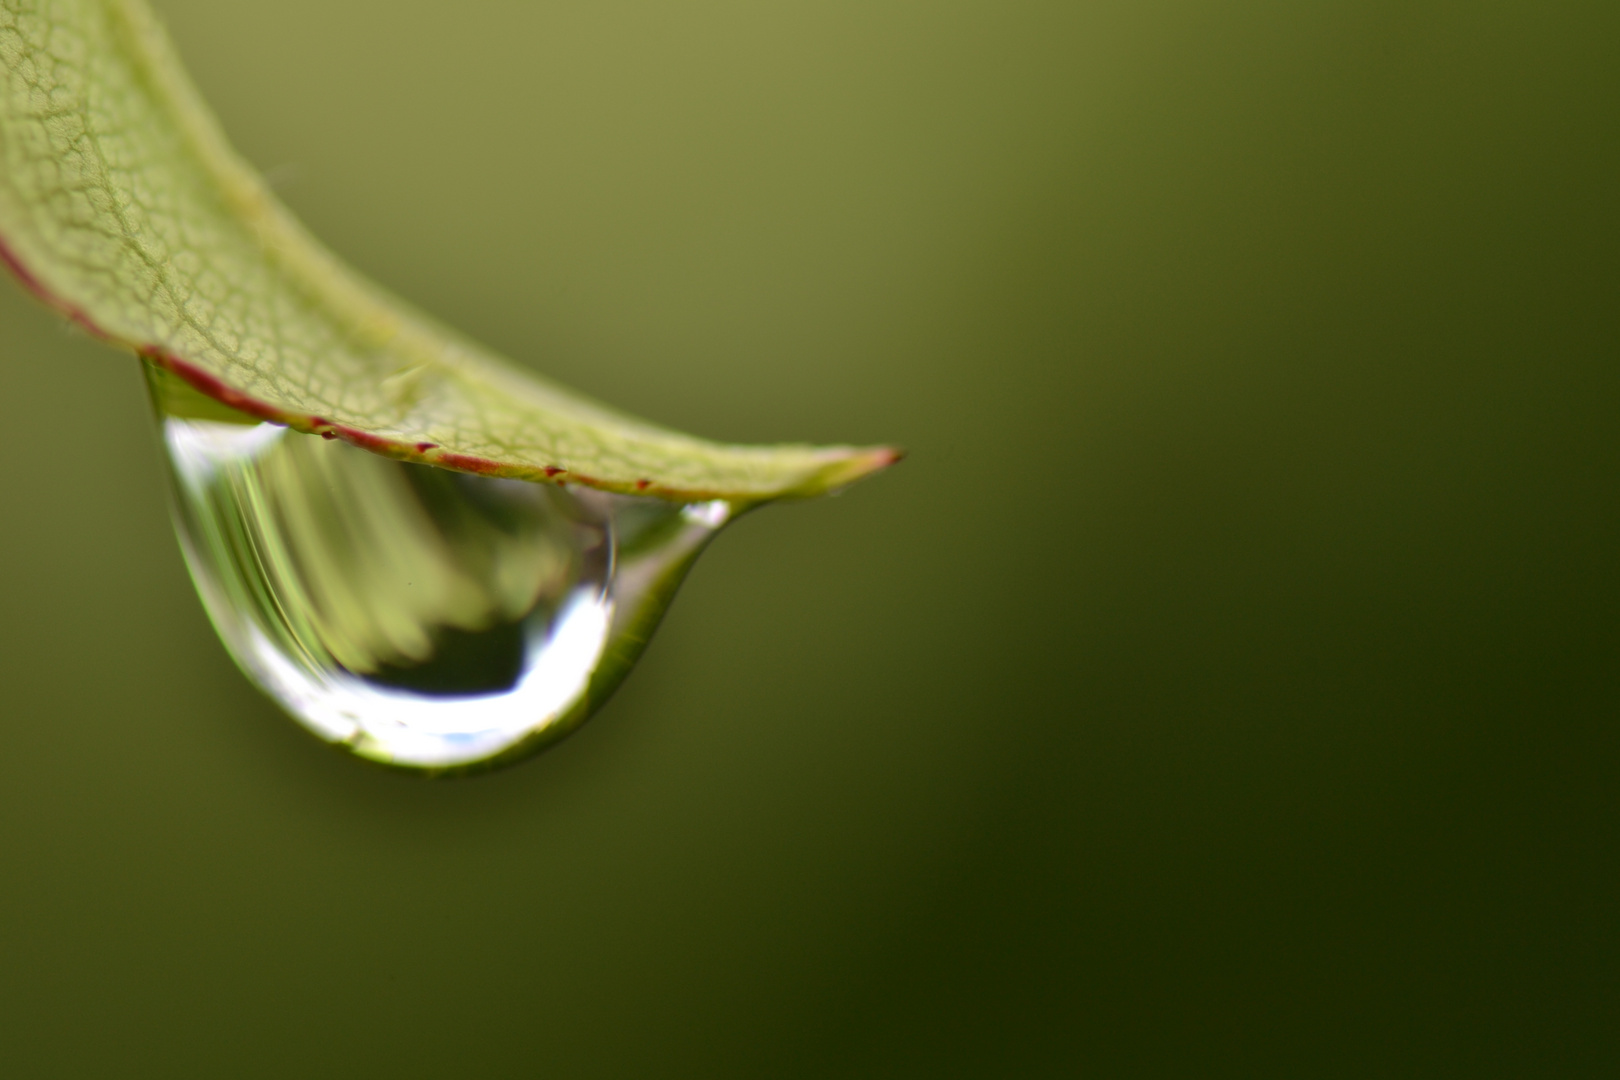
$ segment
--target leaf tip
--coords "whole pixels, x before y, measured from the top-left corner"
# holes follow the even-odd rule
[[[888,468],[906,457],[906,450],[897,446],[881,445],[872,447],[840,448],[829,454],[830,461],[817,475],[804,494],[813,495],[840,490],[862,479]]]

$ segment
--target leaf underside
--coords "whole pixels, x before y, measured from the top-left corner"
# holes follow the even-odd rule
[[[893,463],[900,454],[889,447],[735,446],[704,441],[640,421],[539,378],[427,318],[346,266],[308,233],[228,144],[144,0],[0,0],[0,258],[40,297],[99,336],[135,351],[227,406],[305,432],[334,436],[387,456],[482,474],[563,483],[684,500],[723,498],[742,503],[824,493]]]

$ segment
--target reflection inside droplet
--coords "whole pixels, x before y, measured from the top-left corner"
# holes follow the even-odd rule
[[[147,368],[174,482],[177,531],[194,581],[221,639],[248,676],[318,736],[372,760],[426,770],[454,770],[503,763],[544,746],[578,725],[602,702],[633,664],[691,561],[733,513],[726,501],[688,504],[469,475],[399,461],[253,419],[210,400],[150,364]]]

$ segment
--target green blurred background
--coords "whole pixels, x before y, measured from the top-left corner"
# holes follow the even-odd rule
[[[211,635],[171,538],[156,445],[135,363],[74,334],[10,287],[0,291],[0,379],[9,461],[0,490],[0,1068],[7,1076],[1120,1077],[1611,1076],[1620,1064],[1620,619],[1620,363],[1620,6],[1610,2],[811,2],[160,0],[181,50],[239,146],[332,247],[424,308],[559,379],[649,417],[717,438],[900,441],[913,458],[839,499],[762,510],[726,533],[701,563],[636,675],[590,726],[542,759],[485,779],[431,784],[362,767],[309,740],[242,680]]]

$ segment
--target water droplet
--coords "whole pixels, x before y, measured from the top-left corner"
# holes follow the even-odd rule
[[[484,478],[395,460],[254,419],[208,399],[162,369],[146,366],[173,479],[176,525],[188,566],[208,614],[235,661],[253,681],[317,736],[376,762],[430,771],[475,769],[514,760],[561,738],[599,706],[632,666],[694,557],[733,514],[726,501],[687,504],[519,481]]]

